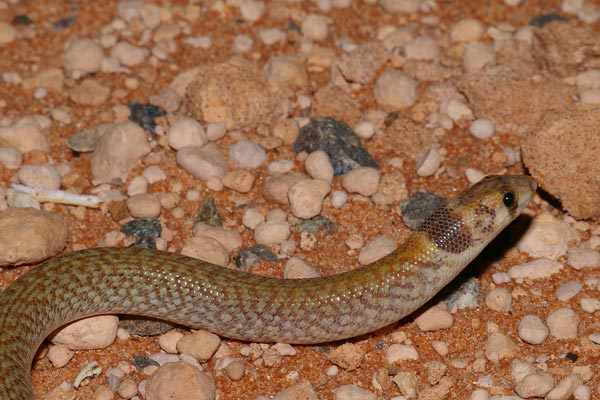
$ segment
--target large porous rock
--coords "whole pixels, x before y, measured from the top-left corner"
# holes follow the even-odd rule
[[[467,98],[470,106],[476,115],[491,119],[498,125],[515,124],[533,127],[538,123],[546,111],[555,109],[560,110],[573,104],[574,87],[566,84],[558,79],[547,76],[537,75],[535,80],[532,76],[532,71],[522,70],[515,70],[502,66],[498,66],[466,74],[458,81],[458,88]]]
[[[575,218],[585,219],[600,216],[600,179],[600,164],[599,160],[600,150],[600,136],[597,131],[600,124],[600,106],[574,106],[563,111],[547,113],[537,127],[523,137],[522,144],[522,156],[524,163],[543,189],[560,200],[564,208]]]
[[[234,58],[222,63],[205,65],[200,67],[194,81],[187,86],[186,95],[186,104],[188,110],[194,118],[208,122],[224,122],[229,130],[239,129],[244,130],[256,129],[261,126],[270,126],[279,118],[287,114],[287,100],[280,95],[269,83],[264,75],[254,64],[239,58]]]

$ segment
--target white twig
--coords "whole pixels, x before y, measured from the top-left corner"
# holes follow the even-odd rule
[[[83,195],[71,193],[63,190],[46,190],[38,188],[34,188],[14,183],[10,186],[15,190],[20,191],[31,195],[41,202],[49,202],[88,207],[93,208],[97,208],[102,201],[98,196],[92,195]]]

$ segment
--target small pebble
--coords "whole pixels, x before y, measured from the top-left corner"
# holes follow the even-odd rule
[[[321,15],[315,14],[308,14],[304,19],[301,24],[301,31],[303,35],[310,39],[317,41],[321,41],[327,38],[328,32],[328,27],[327,18]]]
[[[307,173],[314,179],[320,179],[330,183],[333,180],[334,170],[332,165],[327,154],[323,150],[318,150],[309,154],[305,161],[305,168]]]
[[[132,178],[127,188],[127,195],[130,196],[147,193],[148,187],[148,180],[143,176],[137,176]]]
[[[584,311],[591,314],[596,312],[596,311],[600,310],[600,299],[592,298],[584,298],[580,300],[580,305],[583,311]]]
[[[171,330],[159,336],[159,344],[160,348],[168,353],[175,354],[177,353],[176,343],[184,336],[181,332],[176,330]]]
[[[19,168],[23,160],[23,157],[21,153],[17,148],[10,146],[0,146],[0,164],[4,166],[9,169],[15,169]]]
[[[208,374],[201,371],[197,368],[185,362],[173,362],[161,366],[149,379],[146,385],[145,394],[145,399],[150,400],[169,399],[176,399],[214,400],[216,396],[215,384],[212,377]]]
[[[337,387],[333,392],[333,400],[376,400],[377,396],[373,393],[356,385],[349,384]]]
[[[567,302],[578,294],[584,289],[580,282],[576,281],[571,281],[561,285],[556,291],[557,296],[560,301]]]
[[[484,118],[480,118],[475,120],[470,123],[469,130],[472,136],[483,140],[491,138],[494,134],[494,125],[492,121],[488,119]]]
[[[185,335],[177,342],[176,347],[180,353],[186,353],[191,355],[200,362],[206,362],[211,358],[218,348],[221,343],[220,338],[216,335],[206,331],[200,330],[189,335]]]
[[[140,194],[134,195],[128,198],[126,203],[129,211],[134,218],[157,218],[160,214],[162,210],[162,207],[159,199],[156,195],[148,193]]]
[[[521,279],[525,278],[530,279],[538,279],[545,278],[562,270],[563,266],[560,262],[549,260],[544,258],[540,258],[527,263],[514,266],[509,269],[508,274],[511,279]]]
[[[347,342],[335,348],[328,354],[328,359],[334,364],[346,370],[354,370],[359,368],[364,359],[366,352],[364,348],[358,344],[349,342]]]
[[[240,168],[248,168],[253,169],[257,168],[266,161],[266,154],[263,148],[255,142],[249,141],[241,141],[229,147],[228,153],[233,162]]]
[[[250,0],[243,0],[239,6],[242,19],[246,21],[253,22],[257,21],[261,18],[264,13],[265,9],[265,3],[260,1]]]
[[[417,351],[414,346],[410,345],[400,344],[392,344],[386,351],[386,360],[390,363],[394,363],[398,361],[413,360],[419,359],[419,355]]]
[[[451,28],[450,33],[450,37],[453,42],[473,42],[478,40],[482,37],[485,32],[485,28],[482,22],[477,19],[470,18],[466,18],[458,21]]]
[[[119,395],[120,396],[125,399],[130,399],[137,395],[138,393],[137,385],[133,380],[129,379],[124,379],[120,384],[117,390],[117,391]]]
[[[203,128],[197,121],[191,118],[185,117],[176,122],[169,128],[167,136],[169,145],[174,149],[177,150],[187,146],[196,146],[200,147],[208,142],[208,137]]]
[[[449,328],[454,324],[454,319],[452,315],[446,310],[438,306],[433,306],[428,309],[416,318],[415,317],[415,322],[421,331],[425,332],[430,331],[436,331]]]
[[[91,39],[85,38],[80,38],[69,42],[65,48],[63,55],[63,65],[70,75],[76,74],[77,75],[95,73],[100,71],[101,63],[104,56],[102,47],[97,43]]]
[[[524,398],[539,397],[544,397],[554,386],[554,379],[549,373],[543,372],[539,372],[528,375],[515,385],[515,392],[520,396]]]
[[[219,265],[224,267],[228,265],[229,261],[229,250],[220,242],[212,237],[201,235],[195,235],[195,236],[188,238],[181,249],[181,254],[196,258],[207,262],[213,264]]]
[[[465,176],[466,176],[469,183],[473,184],[477,183],[482,180],[485,176],[485,174],[481,171],[477,169],[472,168],[468,168],[466,169],[465,170]]]
[[[331,193],[330,200],[333,207],[337,208],[341,208],[346,203],[348,199],[348,195],[345,191],[341,191],[337,190]]]
[[[255,176],[250,172],[246,170],[235,170],[229,172],[223,177],[222,182],[223,186],[231,189],[236,191],[240,193],[245,193],[249,192],[252,188],[254,184],[255,180]]]
[[[50,347],[48,351],[47,356],[49,360],[55,368],[61,368],[68,364],[74,355],[74,353],[68,346],[64,345],[55,345]]]
[[[417,173],[419,176],[426,177],[432,176],[439,168],[441,165],[441,156],[439,150],[432,148],[427,151],[423,155],[417,165]]]
[[[502,359],[515,356],[519,349],[517,344],[506,334],[501,332],[491,332],[484,346],[485,354],[486,358],[492,362],[496,362]]]
[[[49,190],[56,190],[60,189],[61,183],[61,177],[57,167],[54,165],[43,164],[45,165],[25,165],[21,167],[17,175],[19,182],[26,186]]]
[[[358,256],[358,260],[361,265],[367,265],[372,263],[377,260],[382,258],[391,253],[397,249],[397,245],[395,240],[390,236],[381,236],[373,239],[369,241],[361,251]]]
[[[304,179],[290,187],[288,191],[288,197],[291,210],[295,217],[306,219],[311,218],[317,215],[321,212],[323,201],[325,197],[329,192],[331,188],[328,182],[315,179]]]
[[[361,138],[362,139],[369,139],[375,134],[375,130],[376,128],[374,123],[370,121],[361,121],[355,126],[354,130],[357,136]]]
[[[290,227],[287,221],[273,220],[268,220],[268,221],[259,223],[255,228],[254,233],[254,237],[257,244],[263,244],[268,246],[277,245],[289,238],[290,234]]]
[[[583,248],[577,248],[573,247],[568,249],[567,258],[567,263],[572,267],[577,270],[584,268],[600,268],[600,253],[599,251]]]
[[[502,288],[492,288],[488,293],[486,297],[486,305],[493,310],[499,312],[503,313],[507,313],[511,310],[512,298],[510,292],[506,289]]]
[[[400,70],[388,70],[381,74],[377,80],[374,90],[374,95],[377,102],[382,106],[392,109],[398,110],[410,107],[415,103],[417,95],[417,82]]]
[[[466,72],[472,72],[480,70],[487,65],[495,64],[496,60],[496,53],[493,46],[489,44],[480,42],[473,42],[468,44],[463,55],[463,66]]]
[[[546,321],[551,335],[558,339],[572,339],[576,338],[579,330],[579,317],[570,307],[562,307],[549,314]]]
[[[377,169],[369,167],[358,167],[346,173],[342,178],[342,185],[347,192],[360,194],[366,197],[370,196],[376,193],[379,186],[381,175]]]
[[[520,338],[524,341],[531,344],[540,344],[545,341],[549,334],[549,329],[538,316],[532,315],[527,315],[521,319],[518,328],[518,333]]]
[[[229,363],[225,369],[225,371],[228,377],[234,381],[236,381],[240,380],[244,377],[245,373],[245,367],[243,363],[239,361],[234,361],[230,363]]]
[[[321,276],[319,272],[312,266],[302,259],[297,257],[292,257],[285,263],[284,274],[284,278],[296,279],[300,279],[317,277]]]

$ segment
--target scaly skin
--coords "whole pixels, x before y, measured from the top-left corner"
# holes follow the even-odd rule
[[[368,266],[332,276],[297,280],[261,277],[217,266],[181,255],[153,250],[125,248],[102,248],[79,251],[51,259],[24,275],[0,294],[0,399],[34,399],[29,375],[34,353],[47,335],[62,325],[81,318],[101,314],[131,314],[157,318],[196,328],[202,328],[228,338],[259,342],[281,342],[307,344],[333,341],[372,332],[399,320],[423,305],[459,273],[529,202],[536,188],[533,178],[523,176],[496,176],[485,179],[442,206],[395,252]],[[507,207],[502,200],[508,191],[514,194],[514,205]]]

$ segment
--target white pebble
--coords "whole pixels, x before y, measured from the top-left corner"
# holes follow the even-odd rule
[[[232,48],[233,52],[238,53],[245,53],[249,52],[252,48],[253,42],[252,38],[250,36],[243,34],[239,34],[241,35],[238,35],[234,38]]]
[[[242,222],[245,227],[253,230],[256,226],[265,221],[265,217],[260,211],[259,209],[254,208],[250,208],[245,211],[243,217]]]
[[[377,80],[374,90],[374,94],[376,101],[381,105],[393,109],[401,109],[410,107],[415,103],[417,95],[417,82],[412,78],[399,70],[389,70],[382,73]]]
[[[291,257],[286,263],[284,270],[284,277],[291,279],[300,279],[318,277],[321,275],[314,267],[309,264],[304,260],[298,257]]]
[[[159,216],[161,212],[162,208],[159,199],[155,194],[145,193],[143,194],[139,194],[129,197],[126,202],[129,211],[133,217],[138,218],[155,218]]]
[[[540,344],[545,341],[549,334],[549,329],[538,316],[532,315],[527,315],[523,317],[519,323],[518,330],[519,337],[524,341],[531,344]]]
[[[19,168],[23,160],[23,157],[21,153],[17,148],[10,146],[0,146],[0,164],[4,165],[7,169],[15,169]]]
[[[373,393],[356,385],[348,384],[337,387],[333,392],[333,400],[376,400],[377,396]]]
[[[228,153],[233,162],[241,168],[248,168],[252,169],[257,168],[267,159],[266,154],[263,148],[253,141],[241,141],[230,146]]]
[[[200,330],[191,334],[183,336],[176,344],[177,350],[181,353],[186,353],[192,355],[197,360],[201,362],[205,362],[209,360],[221,344],[220,338],[216,335],[206,331]]]
[[[56,190],[60,189],[61,183],[61,177],[57,167],[54,165],[42,164],[44,165],[25,165],[21,167],[17,175],[19,182],[27,186],[50,190]]]
[[[127,188],[127,192],[128,196],[134,196],[134,195],[147,193],[148,185],[148,181],[145,177],[140,175],[132,178]]]
[[[367,265],[389,254],[397,249],[397,245],[394,239],[390,236],[385,235],[377,237],[369,241],[361,251],[358,256],[358,260],[361,265]]]
[[[315,14],[308,14],[304,19],[301,24],[301,30],[302,34],[308,38],[316,41],[320,41],[326,39],[328,34],[328,27],[327,18],[321,15]]]
[[[265,9],[265,3],[260,1],[250,0],[244,0],[240,5],[240,12],[242,19],[246,21],[253,22],[257,21],[261,18],[264,13]]]
[[[452,315],[448,311],[444,309],[436,305],[431,307],[424,312],[415,319],[415,322],[421,331],[425,332],[430,331],[436,331],[449,328],[453,325],[454,319]]]
[[[429,61],[434,61],[438,60],[440,52],[439,46],[436,41],[432,38],[428,36],[421,36],[413,39],[405,45],[405,53],[407,58],[411,59]]]
[[[568,243],[578,237],[577,232],[566,223],[556,218],[547,212],[543,212],[535,217],[527,230],[517,244],[518,249],[534,257],[544,257],[550,259],[555,259],[566,254],[568,247]]]
[[[176,344],[184,335],[180,332],[176,330],[171,330],[161,335],[160,335],[158,343],[159,343],[160,348],[168,353],[172,354],[176,354],[177,352]]]
[[[545,278],[560,271],[564,267],[560,262],[549,260],[544,258],[540,258],[527,263],[514,266],[509,269],[508,274],[512,279],[538,279]]]
[[[547,324],[550,330],[551,335],[558,339],[573,339],[577,337],[579,325],[579,317],[570,307],[562,307],[552,312],[547,318]]]
[[[200,147],[207,143],[208,139],[203,127],[195,120],[191,118],[185,117],[176,122],[169,128],[167,136],[168,142],[173,149],[178,150],[187,146],[198,146]]]
[[[177,163],[185,170],[197,178],[207,182],[212,179],[220,180],[226,175],[228,167],[226,158],[223,155],[218,147],[213,143],[209,143],[201,147],[193,146],[185,147],[179,150],[176,155]]]
[[[149,54],[149,50],[145,48],[136,46],[132,44],[127,42],[121,41],[111,48],[111,56],[116,58],[120,63],[122,65],[129,67],[138,65],[144,62]]]
[[[151,166],[146,167],[142,173],[142,177],[143,176],[147,179],[148,183],[152,184],[158,182],[162,181],[166,179],[166,175],[164,171],[159,167],[155,165],[151,165]]]
[[[439,150],[432,148],[427,151],[423,155],[417,165],[417,175],[424,177],[432,176],[438,169],[441,165],[441,156]]]
[[[277,245],[290,237],[290,227],[288,221],[270,220],[258,224],[255,228],[254,233],[254,237],[257,244],[262,244],[270,246],[273,245]]]
[[[49,360],[55,368],[61,368],[68,364],[68,363],[73,357],[74,353],[68,346],[64,345],[54,345],[49,348],[47,355]]]
[[[486,297],[486,305],[493,310],[499,312],[503,313],[507,313],[511,310],[512,298],[510,292],[506,289],[502,288],[492,288],[488,293]]]
[[[74,350],[85,349],[100,349],[108,347],[114,342],[117,332],[119,319],[115,316],[106,315],[87,318],[70,324],[61,329],[50,338],[53,344],[63,344]]]
[[[496,60],[496,53],[492,45],[480,42],[475,42],[468,44],[463,55],[463,60],[462,60],[465,71],[470,72],[478,71],[487,65],[495,64]]]
[[[332,192],[330,199],[332,206],[336,208],[340,208],[346,203],[348,199],[348,195],[345,191],[341,191],[337,190]]]
[[[357,167],[345,174],[342,178],[342,185],[347,192],[360,194],[366,197],[370,196],[376,193],[379,186],[381,175],[377,169],[370,167]]]
[[[321,150],[317,150],[309,154],[305,161],[305,168],[307,173],[314,179],[320,179],[330,183],[333,179],[334,173],[334,169],[330,161],[329,156],[325,152]]]
[[[569,282],[562,284],[556,291],[557,296],[560,301],[567,302],[578,294],[584,289],[580,282],[576,281],[569,281]]]
[[[468,106],[468,105],[461,101],[457,99],[451,99],[445,106],[444,111],[452,120],[456,122],[464,119],[469,120],[473,118],[473,114],[472,110]]]
[[[306,219],[311,218],[317,215],[321,212],[323,201],[325,197],[331,189],[330,184],[322,180],[304,179],[290,187],[287,194],[290,204],[291,211],[296,217]]]
[[[524,398],[539,397],[544,397],[554,386],[554,379],[548,372],[537,372],[527,376],[515,385],[515,392],[520,396]]]
[[[392,344],[386,351],[386,358],[389,363],[394,363],[398,361],[413,360],[419,359],[419,355],[417,351],[414,346],[410,345],[400,344]]]
[[[212,237],[204,235],[196,235],[187,239],[182,247],[181,254],[196,258],[212,264],[223,266],[227,266],[229,262],[229,250],[219,241]]]
[[[579,248],[572,247],[568,249],[567,258],[567,263],[572,267],[577,270],[584,268],[600,268],[600,252],[593,250],[579,247]]]
[[[358,137],[362,139],[367,139],[371,138],[374,134],[376,128],[374,123],[370,121],[362,121],[358,122],[354,129],[355,132]]]
[[[486,118],[480,118],[472,121],[469,127],[469,131],[471,135],[479,139],[488,139],[494,135],[494,125],[492,121]]]
[[[75,73],[80,74],[78,75],[93,73],[100,71],[101,64],[103,57],[103,49],[99,44],[88,38],[82,38],[71,41],[65,48],[63,55],[63,64],[65,68],[71,75]]]
[[[481,171],[477,169],[473,168],[467,168],[465,171],[465,175],[470,184],[474,184],[482,180],[485,176],[485,174]]]
[[[476,19],[468,18],[467,19],[463,19],[457,22],[452,26],[450,31],[450,35],[452,42],[471,42],[479,40],[483,36],[485,29],[483,23]]]
[[[591,314],[599,310],[600,310],[600,300],[595,298],[584,298],[580,300],[580,305],[583,311],[584,311]]]
[[[269,164],[267,168],[267,173],[270,175],[281,175],[291,171],[294,166],[294,162],[290,160],[285,160],[281,160],[275,161]]]

